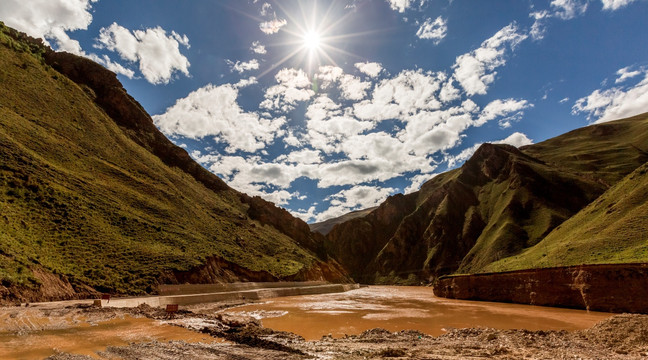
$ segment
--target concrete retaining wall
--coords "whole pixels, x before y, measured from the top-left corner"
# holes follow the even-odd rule
[[[574,308],[611,312],[648,313],[648,264],[616,264],[612,265],[588,265],[481,274],[452,276],[438,279],[434,287],[435,296],[457,299],[491,301]]]
[[[135,298],[116,298],[109,301],[102,300],[102,306],[107,307],[135,307],[141,304],[147,304],[154,307],[161,307],[171,304],[186,305],[231,300],[240,300],[247,299],[256,300],[276,297],[333,293],[344,292],[359,288],[359,284],[330,284],[319,282],[295,282],[293,283],[286,282],[278,284],[293,285],[290,287],[279,287],[273,286],[278,283],[249,283],[227,284],[232,286],[229,288],[241,288],[252,287],[253,289],[248,290],[226,291],[205,293]],[[192,288],[185,289],[175,289],[175,291],[184,291]],[[269,284],[273,284],[271,287],[264,287]],[[255,284],[253,285],[239,285],[241,284]]]
[[[161,285],[158,287],[159,295],[163,296],[174,295],[201,294],[208,293],[225,292],[240,291],[265,288],[278,288],[299,287],[325,285],[330,283],[323,281],[309,281],[305,282],[247,282],[216,284],[193,284],[171,285]]]

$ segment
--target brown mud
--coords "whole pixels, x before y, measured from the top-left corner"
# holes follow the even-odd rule
[[[501,330],[489,328],[448,329],[442,336],[431,336],[420,331],[410,330],[396,332],[378,328],[339,338],[325,336],[315,341],[307,341],[299,335],[265,328],[254,318],[236,313],[228,307],[245,305],[242,301],[189,306],[177,314],[174,319],[166,319],[165,311],[144,305],[131,309],[97,308],[78,305],[65,308],[0,308],[2,334],[39,342],[36,337],[47,331],[69,331],[73,329],[98,327],[105,324],[115,331],[120,331],[119,322],[123,321],[132,326],[132,338],[93,348],[82,332],[75,337],[88,345],[83,351],[62,348],[34,356],[30,354],[0,353],[2,359],[39,358],[76,360],[93,358],[108,359],[270,359],[473,359],[481,358],[514,359],[578,358],[583,359],[648,359],[648,316],[624,314],[612,316],[587,329],[574,331],[557,330]],[[154,336],[150,333],[157,327],[170,328],[184,333],[179,337]]]

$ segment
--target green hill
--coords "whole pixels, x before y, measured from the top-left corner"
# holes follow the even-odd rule
[[[406,196],[395,207],[394,196],[370,214],[336,225],[327,236],[328,247],[356,279],[368,282],[413,284],[431,280],[443,274],[470,273],[577,264],[648,261],[646,238],[648,231],[645,202],[646,198],[644,173],[648,157],[648,113],[630,118],[582,128],[540,143],[516,149],[510,146],[483,144],[462,167],[437,176],[423,185],[420,191]],[[370,260],[360,259],[360,253]],[[390,216],[377,216],[383,212]]]
[[[182,281],[193,271],[203,268],[201,282],[325,278],[329,280],[346,280],[343,270],[321,251],[322,237],[309,231],[306,224],[266,201],[239,193],[191,160],[185,151],[169,142],[154,126],[149,116],[124,90],[114,74],[89,60],[64,53],[54,53],[37,42],[0,24],[0,185],[0,298],[36,299],[73,297],[96,290],[124,294],[154,293],[157,283]],[[42,284],[53,279],[62,289],[44,297]]]
[[[587,264],[600,264],[642,262],[648,262],[648,162],[620,181],[589,205],[559,226],[537,244],[518,255],[500,260],[485,267],[484,271],[504,271],[535,268]]]

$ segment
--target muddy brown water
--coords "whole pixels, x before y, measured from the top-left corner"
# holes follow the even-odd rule
[[[240,313],[253,316],[261,320],[263,325],[272,329],[292,332],[300,335],[309,340],[314,340],[330,334],[334,337],[342,337],[346,334],[354,335],[373,328],[383,328],[393,332],[408,329],[414,329],[430,335],[441,335],[451,328],[488,327],[499,329],[556,330],[573,330],[586,329],[614,314],[607,313],[513,304],[454,300],[439,298],[434,295],[431,288],[414,287],[372,286],[351,291],[345,293],[289,297],[270,299],[259,304],[248,305],[224,311],[230,313]]]
[[[45,319],[35,317],[31,318],[29,313],[20,315],[16,322],[6,318],[1,318],[3,327],[0,331],[0,359],[42,359],[52,355],[57,351],[98,357],[96,352],[104,350],[109,346],[118,346],[127,345],[132,342],[138,343],[156,340],[160,341],[183,340],[189,342],[220,342],[220,340],[176,326],[165,324],[158,321],[146,318],[136,318],[128,316],[105,321],[87,322],[79,318],[70,318],[52,322]]]

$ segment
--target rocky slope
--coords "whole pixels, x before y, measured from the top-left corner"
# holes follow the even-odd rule
[[[617,199],[625,190],[609,189],[648,160],[648,114],[631,118],[582,128],[544,142],[519,149],[505,145],[483,144],[462,167],[440,175],[424,184],[419,192],[404,196],[392,197],[370,214],[335,226],[327,236],[328,245],[337,258],[358,281],[382,283],[417,283],[431,280],[442,274],[458,273],[475,273],[493,269],[499,260],[519,255],[532,248],[539,249],[544,240],[567,238],[569,242],[580,241],[579,249],[573,254],[584,253],[594,232],[605,228],[613,232],[632,224],[634,235],[648,232],[648,222],[641,221],[647,212],[641,207],[641,192],[637,192],[623,207],[632,213],[632,217],[620,213],[615,220],[607,218],[599,222],[597,230],[589,230],[591,234],[558,232],[558,226],[573,216],[576,225],[585,221],[586,215],[574,216],[600,196],[606,194],[604,198]],[[632,236],[631,245],[611,245],[600,236],[601,246],[581,263],[647,261],[645,238]],[[544,266],[568,265],[558,255],[565,251],[564,247],[544,259]],[[539,266],[527,262],[519,264],[518,269]],[[591,205],[601,212],[602,200]],[[389,210],[391,214],[385,217],[375,215]],[[511,270],[505,264],[497,270]],[[394,207],[394,198],[402,200]],[[638,256],[634,248],[642,249]],[[557,234],[549,236],[556,229]]]
[[[123,88],[113,73],[87,59],[64,53],[54,53],[36,40],[0,25],[0,191],[0,301],[27,301],[72,298],[102,292],[137,294],[155,292],[156,285],[164,281],[186,281],[204,282],[290,279],[348,281],[345,271],[325,253],[321,234],[310,232],[308,225],[266,201],[237,192],[192,160],[184,150],[171,143],[155,127],[149,115]]]

